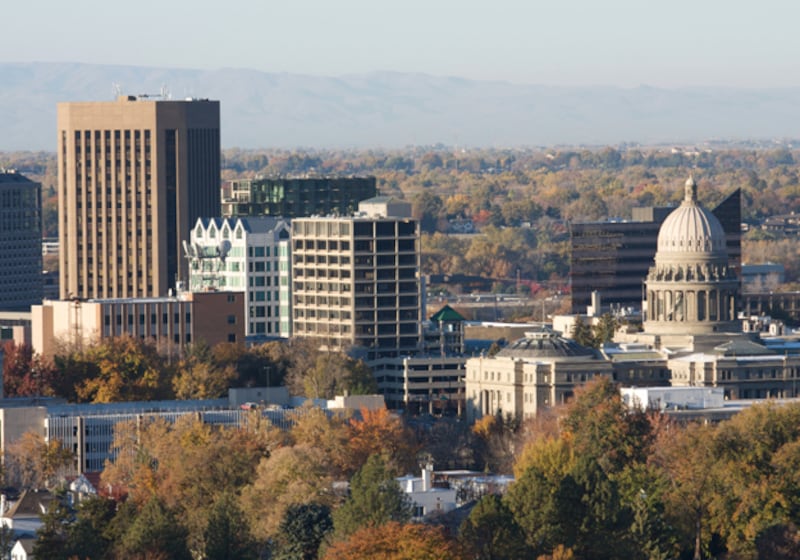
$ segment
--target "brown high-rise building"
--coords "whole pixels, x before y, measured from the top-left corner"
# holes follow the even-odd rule
[[[58,109],[59,234],[60,238],[60,298],[108,298],[164,296],[179,280],[188,281],[187,266],[181,256],[180,248],[198,217],[219,215],[220,209],[220,110],[218,101],[150,99],[146,96],[120,96],[116,102],[87,102],[59,103]]]

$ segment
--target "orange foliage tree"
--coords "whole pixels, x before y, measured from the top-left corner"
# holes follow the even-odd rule
[[[350,463],[348,471],[353,473],[366,463],[367,458],[375,453],[383,458],[390,470],[399,473],[408,472],[416,467],[416,456],[417,446],[414,435],[404,424],[401,418],[385,408],[373,410],[362,408],[360,412],[361,419],[355,418],[351,419],[349,425],[349,451]]]
[[[323,560],[371,560],[377,558],[385,560],[460,560],[466,558],[455,541],[449,538],[441,527],[412,523],[403,524],[396,522],[390,522],[378,527],[366,527],[357,531],[345,540],[334,543],[324,552]]]

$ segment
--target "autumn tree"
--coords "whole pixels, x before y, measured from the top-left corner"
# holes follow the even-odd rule
[[[186,540],[193,551],[202,549],[209,517],[216,500],[225,493],[235,494],[252,482],[256,474],[254,467],[260,459],[267,457],[275,444],[266,432],[247,429],[213,427],[190,415],[184,415],[171,424],[159,419],[134,425],[117,425],[113,447],[116,457],[113,463],[108,464],[102,476],[103,483],[126,488],[132,501],[143,505],[154,495],[159,496],[164,506],[180,518],[182,526],[187,530]]]
[[[62,447],[61,442],[55,438],[47,441],[37,432],[30,431],[24,433],[19,439],[9,444],[7,448],[4,466],[6,482],[19,488],[32,489],[49,488],[53,487],[66,468],[70,466],[74,459],[73,453]]]
[[[233,365],[221,366],[194,356],[189,356],[178,363],[172,382],[173,391],[178,399],[215,399],[227,396],[227,392],[239,375]]]
[[[644,412],[630,411],[622,401],[619,391],[611,380],[605,377],[598,377],[577,390],[573,401],[569,404],[561,425],[565,434],[571,441],[576,453],[596,460],[607,473],[621,472],[625,467],[635,463],[642,463],[647,459],[653,440],[650,421]]]
[[[755,539],[759,534],[776,525],[787,525],[794,521],[797,486],[797,476],[792,474],[800,465],[800,405],[778,406],[769,402],[749,408],[718,426],[709,445],[712,449],[718,474],[715,489],[716,498],[711,506],[712,527],[725,539],[726,546],[733,554],[755,554]]]
[[[283,447],[275,450],[269,458],[261,459],[252,482],[241,489],[241,506],[246,516],[250,520],[254,537],[264,541],[275,537],[287,509],[294,504],[317,502],[327,505],[332,505],[335,499],[331,491],[332,482],[324,453],[316,448],[296,445],[292,447]]]
[[[329,473],[332,477],[339,478],[350,475],[355,469],[351,469],[352,459],[349,450],[350,431],[347,420],[340,415],[336,414],[331,415],[321,408],[308,406],[296,409],[290,413],[292,424],[289,435],[293,445],[310,448],[320,451],[326,458],[325,462],[328,466]]]
[[[490,472],[507,473],[511,471],[514,458],[514,451],[519,423],[518,418],[508,415],[504,416],[499,412],[495,415],[488,415],[475,422],[471,429],[476,438],[475,453],[481,469]]]
[[[132,336],[124,336],[102,339],[85,350],[72,360],[75,366],[82,364],[85,375],[79,382],[75,389],[77,399],[86,402],[110,402],[140,400],[156,400],[172,394],[164,375],[165,369],[162,359],[158,354],[155,346]],[[56,361],[65,365],[66,361]]]
[[[348,424],[349,439],[348,444],[349,472],[354,472],[367,462],[368,457],[375,455],[380,455],[387,468],[395,472],[405,473],[416,467],[416,442],[413,434],[405,425],[401,417],[385,408],[370,409],[361,408],[358,417],[351,418]]]
[[[711,448],[708,444],[713,438],[713,427],[700,424],[690,424],[683,429],[663,432],[656,446],[656,451],[653,458],[656,465],[664,470],[671,483],[664,494],[669,513],[673,519],[683,527],[684,534],[691,535],[691,546],[694,560],[702,559],[709,547],[711,540],[711,509],[716,497],[714,490],[716,479],[714,466],[716,459]]]
[[[386,560],[463,560],[468,558],[459,548],[456,542],[447,537],[443,529],[435,526],[413,523],[402,523],[395,521],[390,521],[380,526],[368,525],[357,530],[344,540],[336,542],[326,549],[322,557],[323,560],[370,560],[378,558]]]
[[[371,371],[363,361],[354,359],[342,353],[316,350],[316,359],[312,368],[304,370],[294,366],[291,370],[288,382],[293,392],[314,399],[331,399],[337,395],[346,394],[369,394],[377,392],[377,386]]]
[[[23,343],[18,345],[12,340],[6,342],[3,346],[3,393],[8,397],[41,396],[54,396],[54,378],[55,372],[53,366],[34,353],[32,346]]]

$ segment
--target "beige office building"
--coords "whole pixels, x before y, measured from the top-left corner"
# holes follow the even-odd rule
[[[111,337],[131,336],[154,343],[160,352],[166,355],[179,355],[186,345],[203,342],[211,346],[228,342],[243,342],[245,338],[244,305],[244,294],[233,292],[181,292],[174,296],[163,297],[57,301],[47,300],[40,305],[32,306],[32,345],[35,352],[48,358],[65,349],[77,349]]]
[[[124,298],[165,296],[178,280],[188,280],[186,263],[179,249],[199,216],[217,216],[220,209],[220,114],[218,101],[153,99],[146,96],[120,96],[117,101],[60,103],[58,107],[58,146],[60,261],[60,298]]]
[[[292,221],[292,285],[293,332],[294,336],[316,338],[324,348],[346,350],[354,347],[363,351],[368,362],[380,358],[395,357],[416,352],[420,346],[421,288],[419,273],[419,235],[416,221],[408,217],[297,218]]]

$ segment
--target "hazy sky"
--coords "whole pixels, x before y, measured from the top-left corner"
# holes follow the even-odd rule
[[[0,62],[49,61],[214,69],[226,67],[333,76],[383,70],[554,85],[678,86],[695,85],[754,87],[800,86],[800,2],[771,0],[607,0],[406,0],[390,2],[378,0],[193,0],[137,0],[122,2],[115,0],[10,0],[3,5]]]

